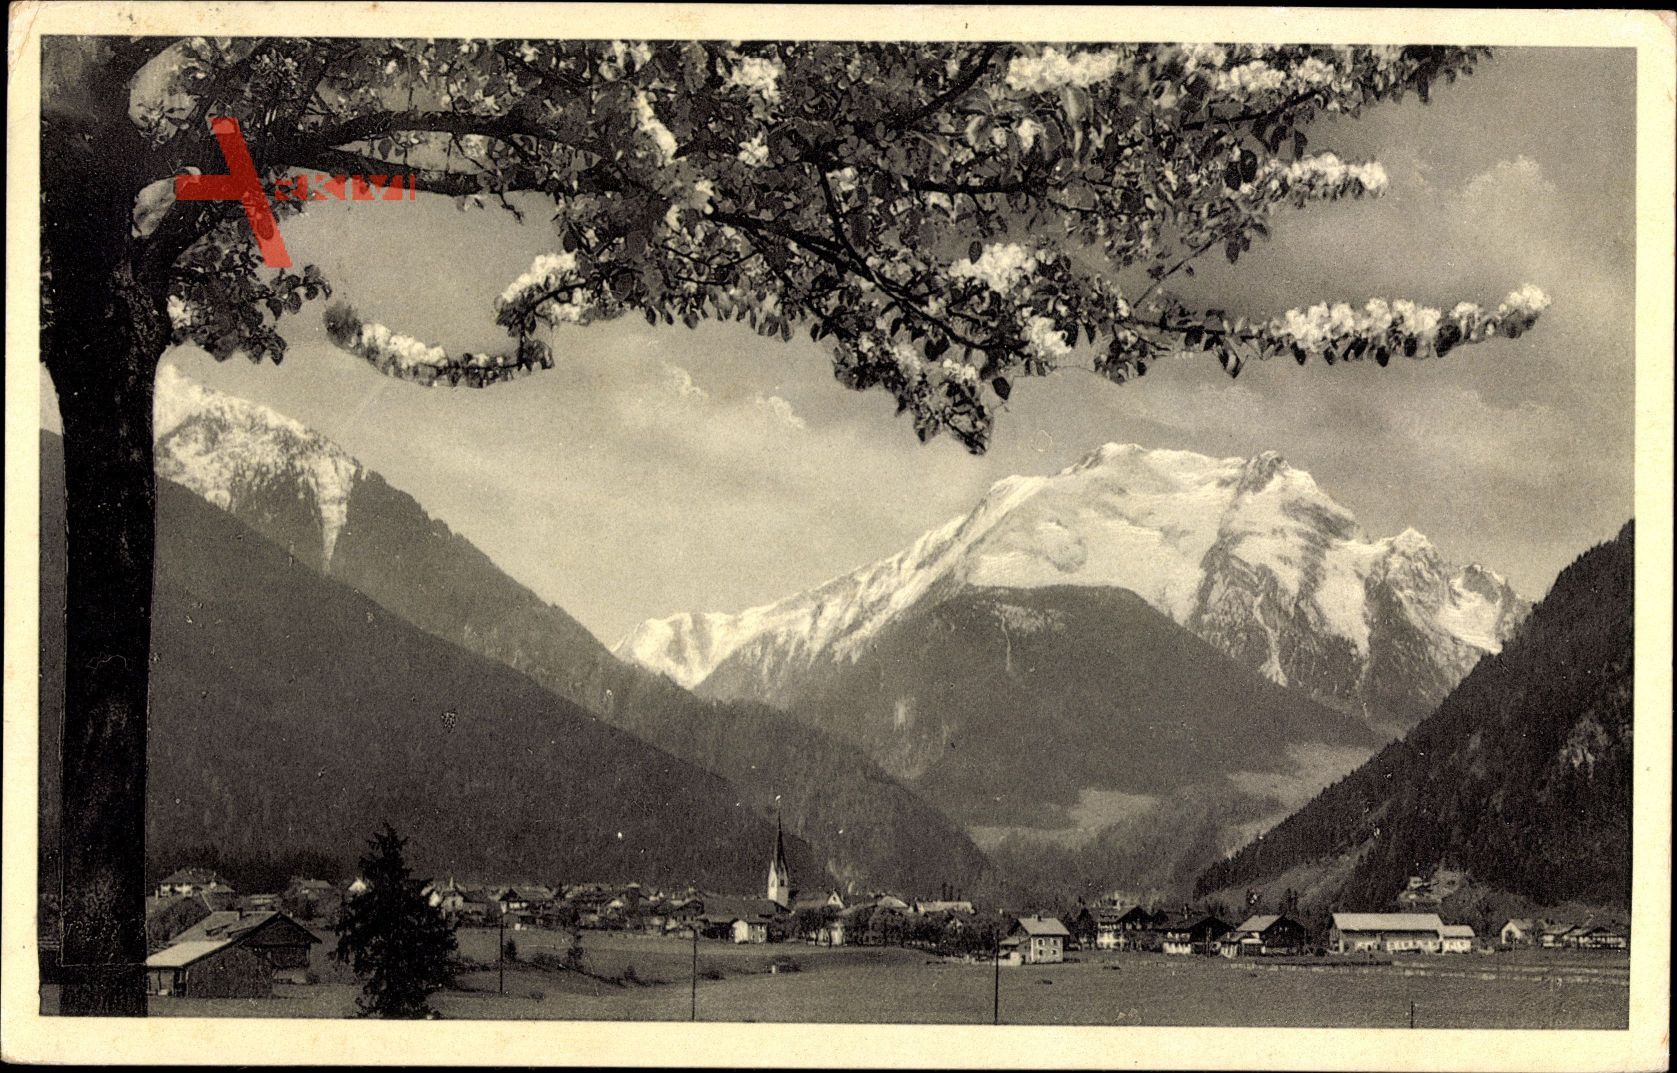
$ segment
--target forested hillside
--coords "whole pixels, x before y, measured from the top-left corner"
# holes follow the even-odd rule
[[[1464,871],[1473,882],[1550,906],[1569,901],[1628,907],[1631,887],[1633,616],[1634,526],[1628,522],[1615,539],[1589,550],[1560,574],[1550,592],[1500,654],[1484,658],[1432,716],[1267,834],[1201,875],[1196,888],[1202,893],[1263,885],[1284,875],[1330,876],[1318,899],[1358,909],[1388,906],[1409,875],[1429,875],[1440,865]]]
[[[412,858],[419,869],[539,877],[547,881],[627,879],[746,892],[759,890],[775,830],[726,780],[662,752],[502,665],[434,638],[336,581],[321,576],[234,519],[174,484],[160,482],[160,536],[153,618],[147,846],[153,869],[212,845],[229,859],[355,859],[369,832],[387,819],[412,838]],[[63,681],[63,551],[62,492],[56,440],[44,436],[42,498],[42,874],[50,886],[58,814],[56,761]],[[789,837],[793,873],[815,887],[828,854]]]

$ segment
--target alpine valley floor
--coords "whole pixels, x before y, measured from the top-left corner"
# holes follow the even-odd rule
[[[1621,952],[1535,951],[1402,957],[1369,965],[1350,958],[1243,960],[1084,951],[1065,964],[1001,967],[1000,1022],[1007,1024],[1151,1026],[1406,1028],[1427,1028],[1623,1029],[1628,1027],[1628,956]],[[899,947],[822,948],[800,944],[742,945],[702,942],[699,949],[698,1020],[773,1022],[977,1024],[992,1021],[996,975],[991,964],[945,962]],[[561,938],[551,933],[519,932],[520,960],[508,966],[502,995],[494,966],[462,976],[457,988],[439,993],[433,1002],[447,1019],[688,1020],[693,1010],[690,945],[681,939],[585,932],[589,977],[534,967],[529,960]],[[355,985],[327,959],[332,937],[313,949],[321,984],[276,986],[275,998],[198,1000],[153,997],[152,1017],[355,1017]],[[481,964],[494,953],[496,931],[473,929],[460,932],[461,953]],[[641,983],[623,986],[598,977],[621,977],[630,965]],[[43,1012],[54,1012],[56,988],[43,992]],[[769,972],[771,962],[795,961],[796,971]]]

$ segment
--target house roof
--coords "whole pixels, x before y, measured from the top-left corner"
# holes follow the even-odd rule
[[[1530,918],[1509,918],[1502,927],[1506,928],[1511,926],[1520,930],[1529,931],[1532,927],[1533,923]]]
[[[227,947],[233,945],[231,939],[219,940],[192,940],[176,943],[148,957],[146,961],[146,968],[179,968],[187,966]]]
[[[1440,929],[1440,935],[1444,938],[1475,938],[1475,933],[1471,926],[1455,924],[1445,924]]]
[[[188,883],[197,884],[219,883],[225,885],[224,881],[212,870],[201,868],[188,867],[179,869],[169,875],[162,880],[160,885],[171,885]]]
[[[1438,932],[1445,926],[1437,913],[1333,913],[1332,918],[1333,926],[1340,931],[1385,931]]]
[[[333,890],[333,884],[328,881],[308,878],[293,878],[289,885],[290,889],[305,890]]]
[[[258,930],[277,923],[295,929],[311,944],[320,942],[320,938],[281,911],[272,911],[242,914],[230,911],[213,913],[176,935],[176,941],[240,941]]]
[[[1018,919],[1018,928],[1033,937],[1049,937],[1054,936],[1067,937],[1070,933],[1063,923],[1056,918],[1035,916],[1025,916]]]
[[[1269,914],[1265,915],[1255,915],[1250,917],[1234,929],[1236,932],[1260,934],[1281,919],[1280,914]]]
[[[774,916],[779,909],[777,904],[767,899],[718,896],[706,896],[704,904],[703,918],[712,923],[728,923],[741,919],[753,922],[765,922]]]

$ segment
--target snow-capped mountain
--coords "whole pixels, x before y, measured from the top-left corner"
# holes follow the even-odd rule
[[[640,624],[617,645],[617,653],[718,698],[747,697],[784,705],[795,701],[803,673],[824,663],[854,660],[887,625],[910,608],[968,588],[1027,589],[1065,585],[1124,588],[1244,664],[1383,727],[1409,726],[1430,711],[1482,656],[1498,649],[1530,608],[1496,573],[1479,566],[1452,565],[1417,531],[1374,540],[1304,472],[1270,451],[1248,460],[1109,443],[1056,475],[1009,477],[995,484],[972,512],[927,533],[905,550],[784,600],[734,614],[683,614]]]
[[[295,555],[324,570],[330,567],[338,539],[345,525],[352,491],[365,474],[360,464],[335,444],[292,419],[266,407],[202,387],[167,363],[158,368],[153,419],[158,475],[181,484],[222,509],[246,518]]]

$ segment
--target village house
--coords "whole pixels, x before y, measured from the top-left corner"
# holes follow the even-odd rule
[[[182,932],[214,913],[235,910],[238,899],[229,891],[161,898],[151,897],[146,898],[146,925],[149,945],[152,950],[160,949],[176,939]]]
[[[212,871],[205,868],[181,868],[166,877],[159,883],[156,893],[158,897],[165,898],[176,896],[215,892],[231,892],[233,888]]]
[[[1474,947],[1475,933],[1471,926],[1460,924],[1444,924],[1440,930],[1440,953],[1470,953]]]
[[[1284,915],[1270,914],[1250,917],[1218,940],[1218,953],[1228,957],[1292,955],[1300,954],[1308,947],[1308,933],[1304,925]]]
[[[701,932],[705,937],[740,943],[764,943],[768,941],[768,926],[779,910],[779,906],[771,900],[705,895],[703,912],[700,918]]]
[[[336,916],[341,905],[342,895],[336,886],[328,881],[305,877],[293,877],[280,896],[280,907],[298,920],[329,920]]]
[[[174,942],[226,941],[251,951],[264,959],[282,979],[304,983],[310,962],[310,948],[322,941],[315,934],[282,912],[275,911],[253,914],[235,912],[214,913],[182,932]]]
[[[174,944],[149,956],[145,964],[147,993],[155,996],[201,998],[266,998],[272,995],[273,967],[267,960],[231,939],[186,941]]]
[[[1160,940],[1162,952],[1169,955],[1209,955],[1217,953],[1219,941],[1231,930],[1231,926],[1214,915],[1172,917],[1161,929]]]
[[[1549,922],[1542,925],[1538,933],[1538,944],[1541,948],[1550,949],[1559,948],[1565,946],[1564,938],[1567,933],[1573,930],[1574,925],[1564,922]]]
[[[1499,932],[1500,942],[1508,946],[1530,946],[1535,942],[1536,928],[1531,918],[1512,918],[1505,922]]]
[[[1622,929],[1605,925],[1589,924],[1579,926],[1564,934],[1564,946],[1577,949],[1628,949],[1629,941],[1628,934]]]
[[[1063,962],[1065,942],[1070,933],[1064,924],[1056,918],[1028,915],[1019,917],[1010,933],[1000,943],[1003,958],[1014,964],[1043,964]]]
[[[1438,953],[1441,949],[1443,923],[1436,913],[1333,913],[1328,946],[1336,953],[1377,952],[1393,953],[1414,952]]]
[[[972,902],[968,900],[930,900],[926,901],[915,901],[914,906],[914,913],[927,914],[949,912],[962,912],[970,914],[975,912]]]

